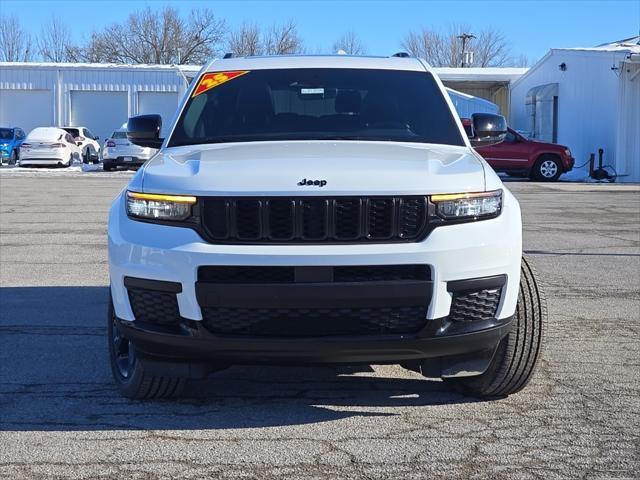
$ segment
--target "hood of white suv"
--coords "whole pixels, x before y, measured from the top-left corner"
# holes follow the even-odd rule
[[[466,147],[394,142],[326,141],[268,142],[230,143],[166,148],[145,165],[142,177],[142,189],[146,192],[206,195],[256,196],[261,195],[402,195],[485,191],[484,164]]]

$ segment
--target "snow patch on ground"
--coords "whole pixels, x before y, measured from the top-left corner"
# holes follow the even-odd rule
[[[97,173],[111,176],[116,175],[133,175],[133,171],[124,170],[108,172],[104,172],[102,163],[96,164],[86,164],[79,162],[75,162],[69,167],[45,166],[33,167],[20,167],[13,165],[4,165],[0,166],[0,175],[3,176],[58,176],[80,176],[84,174],[95,174]]]

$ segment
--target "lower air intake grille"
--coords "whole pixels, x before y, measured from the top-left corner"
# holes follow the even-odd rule
[[[495,317],[500,300],[501,292],[501,288],[495,288],[486,290],[454,292],[449,318],[452,322],[468,322],[482,320],[489,320]]]
[[[296,270],[301,267],[279,266],[200,266],[198,272],[198,281],[203,282],[233,284],[244,284],[291,283],[296,281]],[[408,264],[410,265],[375,265],[353,266],[317,267],[305,267],[306,271],[330,269],[333,273],[330,281],[339,282],[371,282],[412,280],[425,281],[431,279],[430,268],[426,265]]]
[[[414,333],[422,329],[426,323],[426,309],[423,305],[413,307],[377,308],[322,308],[306,309],[286,308],[266,309],[254,308],[202,308],[204,325],[211,332],[217,334],[292,337],[353,335],[372,335]]]
[[[181,321],[176,295],[171,293],[140,289],[128,289],[128,293],[131,306],[136,321],[167,325],[175,325]]]

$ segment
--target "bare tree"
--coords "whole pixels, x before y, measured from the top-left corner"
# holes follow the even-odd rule
[[[333,45],[333,52],[335,53],[341,50],[348,54],[353,55],[362,55],[366,54],[366,50],[362,42],[359,37],[356,33],[352,31],[348,31],[341,36]]]
[[[118,59],[111,49],[109,49],[103,37],[102,32],[93,32],[88,40],[84,41],[81,45],[76,45],[70,46],[67,50],[67,54],[70,62],[109,63],[117,63]]]
[[[182,28],[178,37],[179,59],[178,63],[185,64],[189,63],[200,64],[206,62],[214,55],[220,52],[220,48],[227,30],[226,23],[223,19],[216,18],[210,9],[193,9],[190,13],[187,22],[182,22]]]
[[[43,25],[40,35],[37,40],[38,50],[43,60],[54,62],[64,62],[73,61],[75,49],[79,48],[72,44],[70,34],[70,30],[57,16],[53,16],[50,21]]]
[[[261,41],[260,30],[258,26],[254,24],[245,24],[243,23],[241,27],[234,31],[230,32],[227,44],[228,46],[228,52],[232,53],[237,56],[244,56],[259,55],[263,53],[263,46]]]
[[[298,33],[296,24],[291,20],[281,24],[274,24],[265,31],[255,24],[248,24],[244,23],[237,29],[229,33],[227,40],[227,44],[228,52],[238,56],[261,55],[273,55],[294,54],[304,52],[302,41]]]
[[[219,48],[226,32],[225,22],[217,17],[208,9],[193,9],[185,19],[180,16],[177,10],[171,7],[166,7],[160,11],[155,11],[150,8],[130,14],[124,23],[111,25],[100,32],[95,32],[85,46],[76,53],[79,58],[85,61],[111,62],[115,63],[180,64],[201,64],[219,52]]]
[[[297,31],[297,27],[293,19],[281,24],[275,24],[263,35],[264,53],[268,55],[273,55],[294,54],[303,52],[303,43]]]
[[[484,67],[497,66],[506,66],[513,63],[509,46],[503,34],[497,30],[492,28],[488,28],[479,32],[476,39],[472,41],[471,48],[474,54],[474,66]]]
[[[445,32],[424,28],[419,31],[409,32],[402,42],[402,46],[411,54],[426,59],[432,66],[441,67],[458,67],[462,65],[464,53],[462,49],[462,42],[459,37],[464,33],[473,32],[469,25],[451,25],[449,29]],[[466,45],[466,52],[472,52],[473,62],[464,61],[466,65],[479,67],[500,66],[505,66],[512,63],[509,46],[503,34],[491,27],[474,33],[475,38],[468,39]]]
[[[0,61],[11,62],[27,62],[33,59],[33,45],[31,37],[23,29],[17,16],[11,15],[0,15]]]
[[[437,32],[423,28],[422,30],[415,32],[409,32],[402,42],[402,46],[406,51],[415,56],[423,58],[433,66],[450,66],[450,60],[451,52],[449,51],[450,47],[444,36]]]
[[[513,64],[514,67],[529,67],[532,65],[536,63],[534,59],[533,61],[528,55],[524,54],[520,54],[519,56],[514,59]]]

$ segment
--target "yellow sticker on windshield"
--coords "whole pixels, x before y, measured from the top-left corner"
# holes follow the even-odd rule
[[[240,76],[249,73],[249,71],[226,71],[224,72],[213,72],[204,74],[200,79],[200,80],[192,95],[194,97],[209,90]]]

